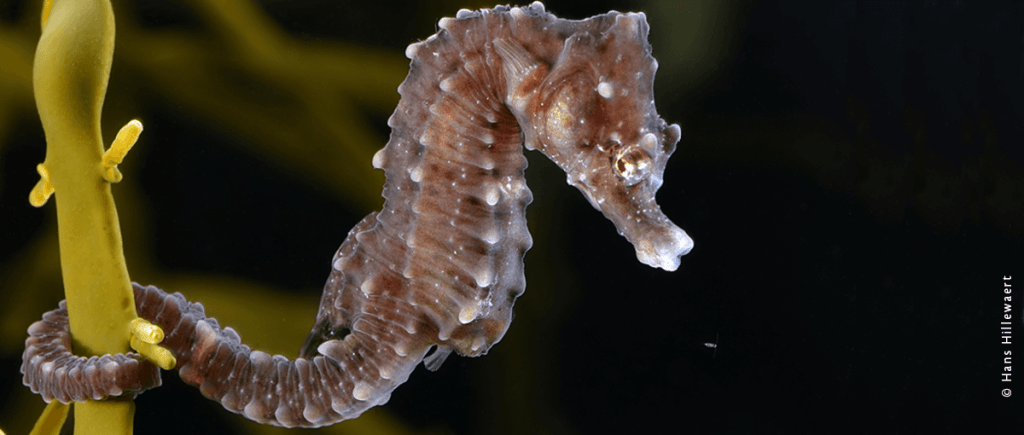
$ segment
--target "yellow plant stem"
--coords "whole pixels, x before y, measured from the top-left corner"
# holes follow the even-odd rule
[[[45,19],[35,58],[33,82],[37,106],[46,135],[47,151],[44,167],[56,198],[61,265],[74,353],[87,356],[129,352],[129,323],[137,317],[133,295],[123,253],[118,219],[109,183],[105,180],[102,159],[104,152],[100,126],[100,116],[110,71],[114,45],[114,16],[109,0],[54,0]],[[132,401],[105,401],[75,404],[75,434],[132,434],[133,406]]]
[[[135,408],[133,401],[128,400],[124,401],[92,401],[75,404],[74,433],[78,435],[87,434],[131,434],[133,417]],[[89,417],[89,421],[80,421],[83,414]]]

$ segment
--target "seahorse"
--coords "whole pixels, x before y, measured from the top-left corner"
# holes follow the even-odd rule
[[[197,304],[154,287],[134,286],[138,313],[167,332],[163,345],[177,357],[180,377],[229,410],[258,422],[288,427],[317,427],[356,417],[371,407],[383,404],[420,362],[435,371],[452,351],[465,356],[481,356],[504,336],[511,322],[513,302],[525,291],[524,256],[532,244],[524,213],[533,196],[523,177],[527,163],[522,148],[540,151],[566,172],[568,184],[576,187],[634,245],[639,262],[674,272],[694,244],[688,235],[665,216],[655,200],[667,161],[681,136],[679,125],[668,125],[656,112],[652,88],[657,65],[647,41],[649,28],[644,14],[611,12],[580,21],[558,19],[537,2],[529,6],[459,11],[456,17],[440,19],[438,33],[407,48],[411,71],[398,89],[402,99],[387,124],[392,128],[390,140],[371,162],[386,173],[383,209],[367,216],[352,229],[335,255],[312,330],[295,360],[250,349],[231,328],[222,328]],[[70,354],[66,308],[63,304],[30,327],[22,368],[25,383],[47,400],[78,401],[135,393],[160,383],[159,370],[136,354],[84,358]]]

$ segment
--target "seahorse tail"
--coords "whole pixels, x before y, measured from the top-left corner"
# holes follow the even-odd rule
[[[72,354],[68,320],[68,314],[65,301],[61,301],[58,308],[44,314],[42,320],[35,322],[28,328],[29,336],[26,340],[22,366],[23,382],[33,393],[40,394],[47,403],[56,400],[63,403],[80,402],[121,396],[131,398],[143,391],[161,384],[159,368],[136,353],[83,357]]]
[[[168,295],[158,288],[135,286],[139,314],[165,329],[166,335],[163,345],[169,349],[179,361],[179,375],[185,382],[198,387],[205,396],[220,403],[224,408],[260,423],[288,427],[318,427],[357,417],[367,409],[387,402],[392,391],[406,379],[426,352],[426,345],[421,352],[410,352],[397,358],[387,352],[395,353],[400,350],[381,341],[386,335],[373,332],[375,322],[362,322],[367,327],[353,331],[341,340],[329,340],[317,347],[323,355],[291,360],[285,357],[252,350],[241,342],[239,335],[231,328],[220,328],[215,319],[207,318],[201,304],[188,302],[178,293]]]
[[[226,409],[261,423],[287,427],[318,427],[357,417],[367,409],[387,402],[392,391],[406,379],[428,350],[426,345],[408,349],[406,345],[381,341],[395,332],[378,319],[367,317],[343,340],[327,340],[317,348],[323,355],[293,360],[249,349],[231,327],[221,329],[215,319],[206,317],[202,304],[189,302],[179,293],[168,294],[159,288],[133,284],[138,314],[164,329],[166,337],[161,344],[176,356],[180,376],[185,382],[198,387],[205,396],[220,403]],[[159,368],[135,353],[86,357],[75,356],[71,351],[66,304],[62,301],[58,309],[45,313],[43,319],[30,326],[21,368],[24,383],[47,401],[76,402],[137,394],[161,384]]]

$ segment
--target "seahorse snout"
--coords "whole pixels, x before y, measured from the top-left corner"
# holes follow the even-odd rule
[[[671,223],[670,226],[663,229],[650,232],[635,242],[636,255],[639,261],[652,267],[659,267],[667,271],[674,271],[680,266],[680,257],[689,253],[694,244],[692,240],[685,231]]]

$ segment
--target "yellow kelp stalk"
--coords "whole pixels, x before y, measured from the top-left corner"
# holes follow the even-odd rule
[[[113,11],[109,0],[47,0],[43,8],[42,33],[35,55],[33,79],[35,99],[47,140],[46,160],[36,168],[42,178],[30,195],[30,202],[37,207],[43,205],[51,194],[56,194],[61,264],[73,347],[76,354],[86,356],[128,352],[131,341],[138,352],[166,369],[176,364],[168,351],[152,344],[163,338],[162,330],[137,317],[133,294],[123,253],[119,224],[110,185],[122,178],[116,167],[142,130],[142,124],[134,120],[123,128],[109,150],[104,154],[100,118],[112,61],[115,31]],[[112,399],[75,404],[75,434],[131,434],[134,406],[132,401]],[[52,403],[35,428],[59,428],[65,414]]]

